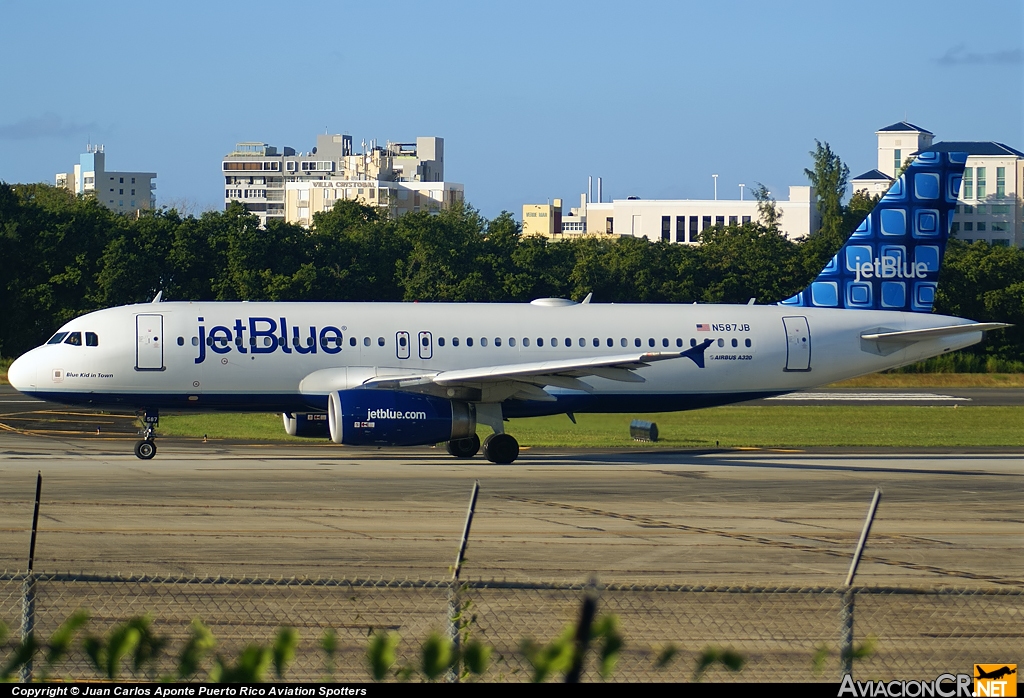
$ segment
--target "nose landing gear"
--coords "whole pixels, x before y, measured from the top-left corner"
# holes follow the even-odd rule
[[[156,455],[157,449],[155,442],[155,428],[158,424],[159,418],[158,410],[144,410],[138,413],[145,426],[142,434],[144,439],[137,442],[134,447],[134,453],[140,459],[147,460],[151,459]]]

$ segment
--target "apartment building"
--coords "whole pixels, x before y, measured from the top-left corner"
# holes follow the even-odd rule
[[[386,209],[389,216],[396,217],[410,211],[439,210],[465,198],[463,185],[444,181],[444,140],[436,137],[418,137],[414,143],[387,142],[383,147],[373,142],[361,144],[361,152],[355,152],[351,135],[322,134],[317,136],[316,146],[307,152],[298,152],[289,147],[279,149],[263,142],[240,142],[222,161],[225,207],[233,201],[239,201],[265,225],[270,220],[280,220],[310,226],[315,213],[331,208],[338,199],[347,199]]]
[[[105,165],[105,155],[104,146],[89,144],[86,152],[80,155],[79,161],[70,172],[56,173],[55,178],[55,186],[69,190],[77,194],[94,195],[99,202],[115,212],[129,214],[155,208],[156,172],[120,171],[107,171]]]

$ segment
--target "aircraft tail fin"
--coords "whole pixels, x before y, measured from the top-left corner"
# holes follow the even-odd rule
[[[931,150],[921,152],[851,235],[840,250],[807,288],[779,304],[790,306],[932,312],[939,272],[952,225],[967,155],[961,152],[939,152]]]

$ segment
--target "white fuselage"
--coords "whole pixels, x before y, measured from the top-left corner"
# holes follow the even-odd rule
[[[168,302],[126,306],[90,313],[67,323],[60,332],[94,333],[95,345],[46,344],[30,351],[11,365],[9,380],[20,391],[59,402],[145,409],[263,411],[326,410],[328,388],[300,384],[315,371],[347,368],[350,376],[368,377],[643,352],[681,351],[707,339],[714,340],[705,353],[705,368],[686,357],[653,363],[636,371],[644,382],[624,382],[589,376],[592,393],[547,386],[555,401],[510,399],[495,386],[485,386],[478,402],[503,402],[505,416],[525,416],[573,411],[678,410],[739,401],[804,389],[901,365],[980,342],[981,331],[926,340],[882,352],[860,335],[874,331],[904,331],[970,322],[934,314],[743,305],[352,303]]]

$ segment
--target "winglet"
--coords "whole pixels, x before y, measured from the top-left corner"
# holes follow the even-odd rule
[[[589,304],[591,301],[593,296],[593,292],[589,292],[585,298],[581,301],[581,304]]]
[[[151,302],[152,303],[160,303],[162,299],[162,290],[159,290],[156,295]]]
[[[708,339],[703,342],[692,347],[680,353],[680,356],[684,356],[690,358],[700,368],[705,368],[705,352],[707,348],[713,344],[714,340]]]

